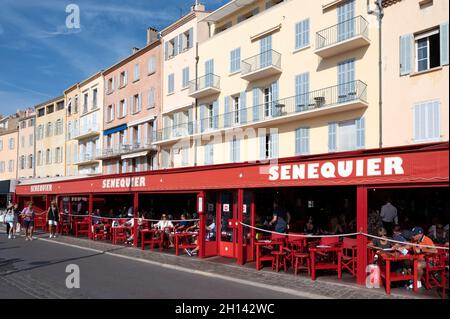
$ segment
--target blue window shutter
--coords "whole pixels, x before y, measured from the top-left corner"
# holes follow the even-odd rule
[[[174,39],[174,54],[175,56],[178,55],[179,49],[178,45],[178,41],[179,39],[177,35]]]
[[[257,87],[253,88],[253,121],[259,121],[259,88],[255,88]]]
[[[213,102],[213,126],[216,130],[218,127],[218,119],[219,107],[218,102],[217,100]]]
[[[449,30],[448,22],[445,23],[440,25],[440,53],[441,63],[439,64],[444,65],[449,64],[449,37],[448,28]]]
[[[304,39],[303,45],[305,46],[309,45],[309,31],[310,33],[309,19],[305,19],[303,23],[304,24],[303,35],[303,41]]]
[[[203,132],[204,130],[205,124],[204,126],[205,110],[205,105],[200,105],[200,132]]]
[[[301,153],[301,128],[297,128],[295,131],[295,153],[296,155],[300,155]]]
[[[238,139],[236,139],[235,146],[236,151],[235,151],[236,153],[236,157],[235,155],[236,162],[239,162],[240,160],[240,140]]]
[[[301,47],[301,24],[300,22],[295,24],[295,48],[297,49]]]
[[[278,88],[279,90],[278,81],[276,81],[271,84],[272,89],[272,93],[271,114],[274,115],[276,114],[276,110],[275,106],[278,102],[279,98],[279,93]]]
[[[169,55],[169,51],[168,47],[169,43],[167,42],[165,42],[165,60],[168,60]]]
[[[304,73],[297,76],[296,75],[295,82],[296,106],[296,112],[302,111],[307,109],[309,105],[309,73]]]
[[[234,72],[234,68],[235,54],[235,50],[231,50],[233,51],[230,51],[230,73]]]
[[[178,51],[180,54],[183,50],[183,38],[184,34],[179,34],[178,39]]]
[[[266,159],[266,137],[267,136],[263,135],[259,137],[259,141],[260,155],[260,160],[262,160]]]
[[[230,111],[229,98],[230,97],[226,96],[224,98],[224,127],[229,127],[231,123],[230,118]]]
[[[271,158],[278,158],[279,156],[279,140],[278,133],[272,133],[270,139],[271,137],[272,150]]]
[[[189,37],[188,48],[192,48],[193,46],[194,39],[193,38],[193,28],[190,28],[188,32],[189,32]]]
[[[336,138],[337,128],[337,123],[329,123],[328,128],[328,151],[331,152],[335,152],[337,149],[337,142]]]
[[[356,120],[357,140],[357,148],[364,148],[365,146],[365,120],[362,116],[361,118]]]
[[[244,124],[247,123],[247,117],[246,98],[246,93],[245,91],[240,93],[240,105],[239,116],[240,124]]]
[[[232,140],[229,142],[230,154],[230,160],[229,158],[230,163],[233,163],[234,161],[234,151],[235,153],[234,144],[234,140]]]
[[[410,73],[411,73],[412,48],[413,40],[413,36],[412,34],[408,34],[400,37],[400,75],[406,75]]]
[[[241,50],[239,47],[237,50],[236,48],[236,53],[235,57],[236,63],[236,71],[240,70],[241,69],[240,64],[241,66]],[[447,26],[447,31],[448,29],[448,24]]]

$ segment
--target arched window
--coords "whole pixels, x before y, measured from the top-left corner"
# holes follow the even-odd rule
[[[34,164],[34,160],[33,155],[29,155],[28,158],[28,169],[33,169]]]
[[[51,122],[50,121],[47,125],[47,127],[46,136],[49,137],[52,135],[53,131],[53,126]]]
[[[51,164],[52,160],[51,159],[51,153],[50,149],[47,149],[46,152],[46,164]]]

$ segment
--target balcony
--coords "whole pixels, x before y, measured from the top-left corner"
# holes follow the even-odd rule
[[[322,58],[328,58],[348,51],[353,50],[369,45],[370,41],[368,37],[368,22],[361,16],[359,16],[343,22],[317,32],[316,35],[316,48],[314,52]]]
[[[257,55],[241,61],[241,78],[250,82],[269,77],[278,74],[282,73],[281,66],[281,54],[273,50],[270,50]]]
[[[100,150],[98,149],[92,154],[81,154],[76,163],[76,165],[87,165],[94,164],[98,163],[97,154],[100,154]]]
[[[116,158],[126,155],[133,154],[133,153],[155,151],[157,150],[156,146],[150,143],[136,143],[132,144],[125,144],[117,146],[104,149],[102,152],[98,152],[99,156],[96,157],[97,160],[104,160]]]
[[[183,123],[176,125],[169,126],[157,131],[155,135],[153,140],[157,143],[162,141],[166,141],[173,140],[175,141],[186,136],[192,135],[194,132],[194,122],[185,122],[187,123]]]
[[[201,98],[212,95],[220,93],[220,77],[214,74],[210,73],[195,80],[189,81],[189,96],[193,98]]]
[[[298,95],[245,108],[211,117],[204,118],[199,120],[165,128],[158,131],[154,139],[155,143],[161,143],[177,141],[184,137],[197,134],[201,134],[209,132],[249,126],[257,127],[271,123],[278,123],[310,118],[365,108],[368,106],[367,99],[367,85],[363,82],[358,80],[317,90]]]
[[[97,125],[93,125],[93,127],[89,127],[84,129],[75,131],[73,135],[73,139],[78,140],[80,140],[97,136],[101,135],[100,134],[100,130],[96,127],[98,127]]]

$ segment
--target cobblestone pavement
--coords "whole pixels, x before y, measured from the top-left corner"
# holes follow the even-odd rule
[[[165,267],[174,268],[179,270],[186,269],[204,274],[210,274],[214,276],[229,277],[235,279],[249,281],[296,291],[309,294],[314,298],[367,299],[387,299],[438,298],[422,289],[419,293],[415,294],[402,288],[395,289],[390,296],[386,295],[383,288],[375,289],[370,289],[351,283],[352,278],[338,280],[336,276],[319,276],[316,281],[312,281],[307,275],[294,276],[292,273],[274,272],[267,268],[260,271],[256,271],[253,264],[242,266],[233,263],[228,259],[217,257],[201,259],[184,255],[176,256],[174,254],[148,250],[143,250],[130,247],[114,245],[106,242],[91,241],[84,238],[78,238],[67,236],[60,236],[56,239],[49,240],[46,235],[36,235],[39,239],[47,241],[55,241],[61,244],[77,246],[92,250],[97,253],[120,256],[124,258],[137,259]],[[55,295],[50,298],[66,297],[63,295]],[[18,287],[22,283],[14,282]],[[6,280],[15,280],[9,278]]]

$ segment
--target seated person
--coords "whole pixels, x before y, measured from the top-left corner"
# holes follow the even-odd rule
[[[176,233],[177,232],[182,232],[186,230],[188,228],[189,224],[189,222],[185,219],[187,219],[185,214],[182,214],[181,216],[181,220],[174,228]]]
[[[428,246],[434,246],[433,241],[428,237],[424,235],[424,230],[420,227],[417,226],[412,229],[412,233],[411,242],[417,244]],[[422,287],[421,281],[420,281],[424,273],[426,266],[425,259],[422,254],[419,259],[418,264],[418,277],[419,279],[418,284],[418,288]],[[437,252],[436,248],[430,247],[422,247],[414,245],[413,244],[412,249],[415,254],[421,254],[428,253],[432,254]],[[413,288],[412,282],[408,288]]]
[[[216,236],[215,232],[216,226],[215,222],[214,221],[212,217],[208,218],[208,226],[206,226],[206,239],[207,241],[211,241],[215,240]],[[194,236],[194,244],[197,245],[193,250],[185,249],[186,253],[190,256],[197,255],[199,249],[198,242],[198,236]]]
[[[306,225],[305,223],[304,232],[306,234],[315,234],[316,232],[316,227],[314,223],[313,218],[312,216],[309,216]]]
[[[161,219],[160,221],[153,225],[154,228],[165,231],[165,236],[169,238],[169,246],[170,248],[174,247],[173,240],[173,236],[169,230],[175,228],[170,220],[168,220],[168,216],[166,214],[162,214]]]
[[[431,239],[434,243],[443,245],[447,243],[448,243],[448,235],[445,234],[444,228],[442,224],[437,224],[435,230],[434,234],[431,236],[430,237]]]
[[[392,248],[392,246],[390,242],[388,241],[387,232],[382,226],[381,228],[379,228],[377,232],[377,236],[382,238],[383,239],[373,238],[372,241],[368,246],[375,249],[382,250]]]

